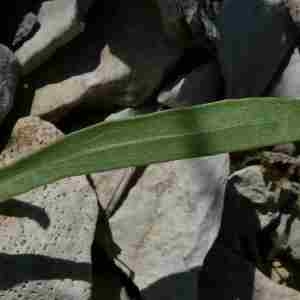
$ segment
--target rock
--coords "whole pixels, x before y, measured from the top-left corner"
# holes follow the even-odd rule
[[[158,102],[171,107],[189,106],[199,104],[201,104],[217,100],[220,94],[220,90],[222,86],[222,83],[218,66],[219,65],[215,62],[209,63],[196,69],[189,74],[184,78],[179,81],[176,85],[161,92],[158,98]]]
[[[229,171],[229,159],[227,154],[200,159],[193,159],[156,164],[148,166],[142,176],[131,189],[123,205],[110,220],[111,227],[114,239],[121,249],[120,260],[136,273],[135,280],[140,289],[144,289],[158,280],[176,273],[185,272],[196,266],[201,265],[208,251],[212,245],[218,233],[221,221],[225,185]]]
[[[12,47],[13,41],[17,31],[25,16],[29,13],[33,13],[43,0],[29,0],[25,1],[11,0],[6,2],[5,8],[1,9],[0,14],[0,20],[1,32],[0,43],[1,43],[10,48]]]
[[[125,2],[121,2],[114,19],[114,23],[108,34],[106,45],[101,54],[101,63],[94,71],[71,77],[63,81],[44,86],[37,90],[34,98],[31,114],[51,118],[61,112],[65,113],[78,104],[93,105],[98,108],[118,106],[127,107],[132,107],[140,105],[154,92],[159,85],[166,72],[177,60],[183,52],[183,48],[177,43],[168,40],[163,27],[159,9],[153,0],[147,0],[142,2],[135,0],[130,7]]]
[[[14,49],[18,49],[25,41],[27,39],[35,34],[38,29],[40,24],[36,15],[30,12],[24,16],[24,18],[19,26],[19,27],[15,35],[12,45]]]
[[[76,299],[90,299],[91,289],[91,250],[97,218],[98,210],[96,195],[84,175],[61,180],[55,183],[38,188],[14,198],[0,204],[0,266],[1,270],[0,281],[0,298],[7,299]],[[54,126],[35,117],[30,117],[19,120],[13,132],[10,142],[0,156],[1,166],[9,164],[32,151],[39,149],[62,137],[61,133]]]
[[[121,169],[99,173],[92,174],[92,178],[94,182],[99,199],[102,206],[105,210],[107,215],[110,215],[115,209],[121,201],[121,197],[123,197],[124,193],[127,189],[131,179],[135,171],[134,167],[131,168]]]
[[[0,44],[0,124],[2,122],[13,106],[15,94],[18,82],[19,76],[19,68],[17,60],[13,53],[5,46]]]
[[[298,28],[299,30],[300,22],[300,4],[299,0],[288,0],[284,2],[289,10],[290,14],[290,15],[295,24]]]
[[[218,21],[218,25],[222,39],[217,43],[218,55],[226,85],[226,97],[238,98],[243,97],[259,96],[264,93],[283,61],[291,52],[295,44],[296,36],[290,31],[290,20],[286,7],[282,5],[282,1],[252,0],[245,1],[233,0],[224,1],[224,4]]]
[[[270,93],[270,96],[281,97],[285,97],[300,98],[300,87],[299,83],[300,67],[300,59],[299,50],[297,49],[296,48],[287,66],[278,81],[275,85],[273,89]]]
[[[55,0],[53,1],[44,1],[38,14],[38,19],[41,26],[37,33],[29,40],[24,43],[16,52],[16,54],[22,66],[22,71],[25,76],[44,62],[60,47],[64,45],[74,38],[77,35],[83,31],[83,24],[78,17],[79,15],[77,8],[77,0]]]
[[[293,143],[290,143],[286,144],[279,144],[274,146],[272,150],[272,152],[277,152],[286,154],[290,156],[295,155],[296,151],[296,147]]]
[[[253,165],[255,166],[250,166],[238,171],[233,173],[230,177],[229,184],[233,184],[238,193],[243,197],[249,200],[254,204],[267,204],[270,193],[269,189],[265,181],[261,166],[257,165]]]
[[[298,218],[294,218],[289,214],[283,214],[281,218],[280,224],[276,231],[276,236],[274,237],[277,248],[273,250],[277,252],[286,250],[292,259],[297,261],[300,260],[300,240],[299,236],[300,228],[300,222]]]

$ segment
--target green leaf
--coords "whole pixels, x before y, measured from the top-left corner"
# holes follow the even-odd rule
[[[226,100],[198,106],[149,114],[130,119],[110,122],[104,122],[71,134],[54,144],[21,160],[10,166],[0,170],[0,199],[4,200],[18,194],[26,192],[33,188],[53,182],[61,178],[124,167],[144,165],[157,162],[211,155],[219,153],[237,151],[300,140],[300,100],[273,98],[252,98],[254,99]]]

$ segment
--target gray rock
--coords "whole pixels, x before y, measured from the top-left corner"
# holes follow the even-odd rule
[[[36,15],[32,13],[27,13],[24,17],[20,25],[19,26],[12,43],[12,46],[16,49],[20,47],[22,43],[24,43],[26,39],[30,38],[29,37],[34,35],[38,29],[39,25],[39,23],[38,19]]]
[[[124,107],[133,107],[142,104],[157,88],[166,72],[177,60],[183,52],[180,42],[176,43],[169,41],[166,37],[159,9],[156,3],[150,0],[142,2],[135,0],[130,7],[122,1],[116,13],[114,27],[110,30],[106,45],[101,54],[101,63],[94,71],[73,77],[57,83],[44,86],[37,90],[33,102],[31,114],[50,118],[60,113],[64,113],[81,103],[92,104],[98,107],[107,107],[117,105]]]
[[[13,53],[5,46],[0,44],[0,124],[6,116],[13,106],[15,94],[18,82],[19,76],[19,68],[17,60]]]
[[[176,85],[169,88],[161,92],[158,98],[158,102],[171,107],[189,106],[192,105],[201,104],[213,101],[216,101],[219,95],[221,86],[222,85],[219,68],[217,62],[212,62],[214,63],[209,63],[198,68],[193,71],[184,78],[179,81]]]
[[[136,273],[135,281],[140,288],[144,289],[158,280],[176,273],[185,272],[196,266],[200,266],[213,243],[219,231],[223,207],[224,191],[229,169],[229,160],[228,155],[219,155],[207,158],[186,160],[150,165],[129,193],[127,198],[123,205],[110,220],[113,236],[116,242],[121,248],[120,260]],[[197,292],[193,289],[192,293],[194,300]],[[189,286],[194,283],[188,282]]]
[[[290,59],[289,63],[282,74],[279,80],[275,85],[273,89],[270,93],[270,96],[281,97],[285,97],[300,98],[300,83],[299,79],[300,73],[300,59],[299,50],[297,49],[296,48],[293,54]]]
[[[96,195],[84,176],[79,176],[62,180],[34,190],[0,204],[0,263],[1,267],[0,284],[0,299],[6,299],[71,299],[90,299],[91,291],[91,250],[97,218],[98,209]],[[37,118],[28,118],[19,120],[13,132],[10,142],[0,157],[1,166],[9,165],[14,161],[27,154],[61,138],[62,134],[52,125]]]
[[[288,11],[281,1],[255,0],[240,1],[238,0],[228,0],[224,2],[218,24],[221,35],[221,40],[217,45],[219,58],[226,85],[226,97],[231,97],[236,98],[243,97],[260,96],[267,88],[283,60],[289,54],[295,43],[296,37],[290,32]]]
[[[262,167],[258,165],[253,165],[255,166],[250,166],[238,171],[233,173],[230,177],[229,183],[232,183],[239,194],[249,200],[253,203],[260,204],[265,204],[268,202],[269,190],[264,178],[262,171]]]
[[[29,40],[24,43],[16,52],[16,54],[22,66],[22,71],[25,76],[44,62],[60,47],[64,45],[74,38],[77,35],[83,31],[83,25],[79,18],[79,14],[76,0],[54,0],[52,1],[44,1],[38,15],[38,19],[41,26],[37,33]]]

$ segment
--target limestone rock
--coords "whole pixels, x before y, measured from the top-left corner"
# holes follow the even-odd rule
[[[55,0],[51,1],[44,1],[38,14],[38,19],[41,26],[37,33],[29,40],[24,43],[16,52],[16,54],[22,66],[22,72],[26,75],[43,63],[60,47],[64,45],[71,40],[83,30],[83,25],[80,20],[78,11],[77,2],[76,0]]]
[[[221,221],[225,185],[229,171],[229,160],[226,154],[206,158],[177,161],[151,165],[146,170],[136,184],[130,191],[126,200],[123,205],[110,220],[114,240],[121,248],[120,259],[132,270],[136,273],[136,284],[143,289],[160,279],[179,272],[184,272],[196,266],[201,265],[208,251],[212,245],[218,233]]]
[[[0,124],[6,116],[13,106],[15,95],[19,77],[19,68],[17,60],[13,53],[5,46],[0,44]]]
[[[221,81],[220,72],[217,63],[213,62],[214,63],[209,63],[196,69],[189,74],[169,89],[162,91],[158,97],[158,102],[168,106],[173,107],[187,106],[205,103],[218,100],[218,98],[221,86]]]
[[[98,107],[110,107],[117,105],[124,107],[133,107],[142,104],[156,89],[167,71],[183,53],[183,48],[180,44],[168,40],[162,23],[159,7],[155,2],[150,0],[142,1],[135,0],[129,7],[125,2],[121,2],[116,12],[113,25],[108,35],[105,46],[101,53],[101,63],[94,71],[71,77],[60,82],[44,86],[37,90],[33,101],[32,114],[50,118],[61,112],[65,113],[73,107],[83,102],[87,105],[94,105]]]
[[[0,266],[1,270],[0,281],[0,298],[7,299],[75,299],[90,299],[91,289],[91,249],[97,218],[98,209],[96,195],[84,176],[65,179],[36,189],[0,204]],[[10,141],[5,150],[1,153],[0,160],[2,166],[9,164],[27,153],[45,146],[63,136],[54,126],[35,117],[29,117],[19,120],[14,130]]]
[[[283,60],[289,55],[295,44],[296,38],[292,33],[290,29],[290,21],[287,9],[282,3],[282,1],[254,0],[238,1],[240,0],[229,0],[224,2],[218,22],[218,26],[221,34],[220,42],[217,45],[219,59],[226,85],[226,97],[233,97],[235,98],[257,96],[261,96],[268,86]]]

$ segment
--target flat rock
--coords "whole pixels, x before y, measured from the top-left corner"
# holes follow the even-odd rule
[[[130,191],[123,205],[110,220],[111,227],[114,239],[121,249],[120,260],[136,273],[135,281],[139,287],[143,289],[160,279],[179,272],[184,272],[202,264],[219,231],[223,207],[224,191],[229,169],[229,159],[227,155],[220,155],[207,158],[177,161],[151,165],[147,169]]]
[[[130,7],[125,2],[121,2],[116,12],[113,25],[109,32],[105,46],[101,53],[101,62],[94,71],[71,77],[59,82],[43,86],[36,90],[31,113],[35,115],[51,118],[59,113],[66,113],[72,108],[82,103],[94,105],[98,107],[110,107],[116,105],[124,107],[132,107],[142,104],[156,89],[159,85],[166,72],[177,60],[184,51],[180,41],[182,37],[178,37],[179,41],[169,40],[164,29],[159,8],[155,2],[150,0],[142,1],[134,0]]]
[[[238,0],[229,0],[224,2],[218,22],[218,25],[221,36],[220,42],[217,45],[218,51],[218,55],[226,85],[226,97],[231,97],[235,98],[257,96],[262,95],[269,85],[284,59],[289,55],[294,46],[296,38],[292,33],[290,29],[290,22],[288,11],[281,1],[255,0],[240,1]]]
[[[34,34],[32,38],[25,42],[16,52],[16,54],[22,67],[22,72],[25,76],[44,62],[60,47],[64,45],[74,38],[77,35],[83,31],[83,25],[79,18],[79,14],[76,0],[54,0],[52,1],[47,1],[43,2],[38,15],[38,20],[40,24],[40,29]]]
[[[13,106],[15,95],[19,77],[19,68],[17,60],[13,53],[5,46],[0,44],[0,124],[2,122]]]
[[[91,289],[91,250],[97,218],[98,208],[96,195],[84,176],[64,179],[56,182],[33,190],[0,204],[0,264],[1,268],[0,283],[0,298],[7,299],[82,299],[90,299]],[[62,134],[52,125],[35,117],[30,117],[19,120],[15,127],[10,141],[0,157],[1,166],[5,166],[34,150],[39,149],[61,138]]]
[[[196,105],[218,100],[219,95],[222,84],[219,68],[217,62],[213,62],[204,65],[196,69],[189,74],[185,77],[179,80],[176,84],[171,86],[160,93],[158,97],[158,102],[159,102],[170,107],[175,107]]]

